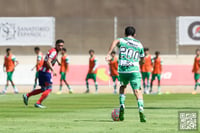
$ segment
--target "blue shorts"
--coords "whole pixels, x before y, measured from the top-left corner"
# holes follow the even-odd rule
[[[52,89],[52,78],[51,73],[39,71],[39,84],[43,90],[44,91],[48,89]]]

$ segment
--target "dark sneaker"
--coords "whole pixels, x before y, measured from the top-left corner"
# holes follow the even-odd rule
[[[124,106],[122,105],[120,106],[120,110],[119,117],[120,121],[123,121],[124,119]]]
[[[139,112],[140,120],[140,122],[146,122],[146,120],[145,116],[143,112]]]
[[[42,105],[43,104],[37,104],[37,102],[34,106],[37,108],[42,108],[43,109],[47,107]]]
[[[89,90],[86,90],[85,93],[89,93]]]
[[[23,94],[23,100],[25,105],[27,106],[28,104],[28,98],[26,94]]]

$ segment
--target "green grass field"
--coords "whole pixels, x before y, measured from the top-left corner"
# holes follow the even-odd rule
[[[145,103],[145,114],[147,119],[147,123],[140,123],[138,113],[136,101],[134,96],[130,94],[127,95],[126,100],[125,121],[121,122],[113,122],[111,118],[111,111],[119,106],[118,103],[118,95],[108,94],[73,94],[71,95],[67,94],[55,95],[57,94],[52,94],[47,98],[43,104],[47,106],[47,109],[42,109],[34,108],[33,105],[40,96],[31,97],[29,100],[29,106],[25,107],[22,101],[22,94],[15,95],[13,94],[9,94],[5,95],[0,95],[0,133],[61,133],[65,132],[72,133],[137,133],[167,133],[184,132],[182,131],[178,131],[178,111],[200,111],[200,95],[182,94],[158,95],[144,95]],[[194,130],[189,133],[195,132]]]

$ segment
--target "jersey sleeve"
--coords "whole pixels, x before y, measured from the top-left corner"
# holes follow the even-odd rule
[[[54,51],[49,54],[49,58],[53,59],[56,55],[56,51]]]
[[[143,46],[142,45],[141,43],[139,54],[140,57],[145,57],[144,50]]]
[[[161,58],[161,65],[163,65],[163,60]]]
[[[121,43],[121,38],[117,38],[118,41],[119,39],[119,43],[117,45],[118,49],[119,48],[121,44],[120,41]]]
[[[13,60],[15,63],[16,59],[16,58],[13,54],[12,58],[12,62]]]
[[[97,70],[96,69],[98,65],[98,61],[96,57],[94,60],[95,66],[94,64],[93,70]]]
[[[38,55],[37,58],[38,61],[41,61],[42,60],[42,56],[40,55]]]
[[[68,56],[65,60],[66,63],[69,64],[69,58]]]

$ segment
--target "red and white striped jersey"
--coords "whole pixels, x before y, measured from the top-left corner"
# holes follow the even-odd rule
[[[51,73],[51,71],[48,65],[47,64],[48,59],[51,58],[52,60],[51,64],[52,64],[53,67],[56,62],[58,53],[57,52],[55,48],[51,48],[46,55],[44,59],[44,61],[43,65],[40,69],[40,71],[44,72],[48,72]]]

